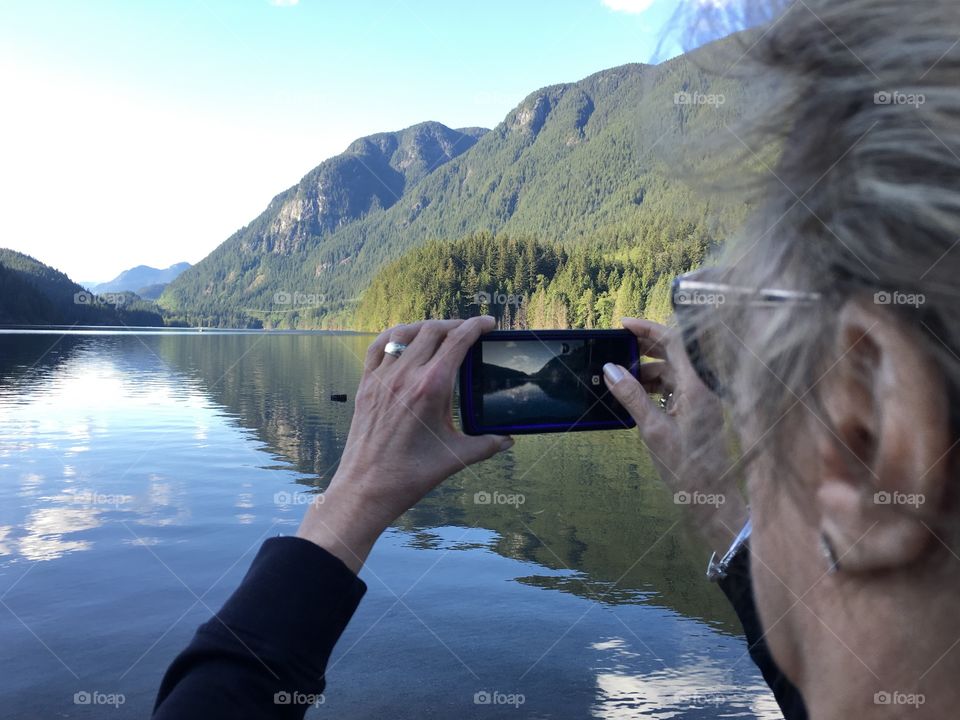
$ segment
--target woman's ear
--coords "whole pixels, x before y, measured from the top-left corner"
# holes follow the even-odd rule
[[[849,301],[840,311],[833,363],[820,381],[818,391],[823,394],[827,421],[813,420],[817,432],[820,469],[816,497],[821,530],[844,571],[870,572],[894,569],[916,562],[935,538],[923,518],[937,512],[946,502],[951,439],[947,385],[942,371],[920,346],[920,333],[885,308],[861,299]]]

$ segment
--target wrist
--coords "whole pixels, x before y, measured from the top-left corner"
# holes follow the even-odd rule
[[[349,493],[333,485],[323,495],[317,496],[323,500],[310,504],[297,533],[297,537],[311,541],[337,557],[355,573],[359,572],[377,539],[387,526],[373,515],[370,510]]]

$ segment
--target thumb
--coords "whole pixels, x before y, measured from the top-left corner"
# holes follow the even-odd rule
[[[603,371],[606,384],[611,393],[630,414],[636,422],[642,434],[649,430],[651,425],[663,419],[663,413],[651,399],[646,391],[637,379],[622,366],[607,362],[603,367]]]
[[[514,445],[513,437],[508,436],[488,434],[479,436],[461,436],[457,455],[464,464],[469,465],[488,459],[500,452],[508,449]]]

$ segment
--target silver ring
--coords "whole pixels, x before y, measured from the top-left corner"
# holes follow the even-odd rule
[[[399,358],[407,347],[407,344],[391,341],[387,343],[384,349],[384,353],[395,357]]]

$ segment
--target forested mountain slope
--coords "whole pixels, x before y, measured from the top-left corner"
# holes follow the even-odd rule
[[[703,148],[719,136],[734,141],[728,131],[764,89],[702,68],[703,49],[656,66],[633,64],[602,71],[578,82],[544,88],[529,95],[492,131],[454,131],[434,122],[358,140],[344,154],[323,163],[295,187],[278,196],[261,216],[172,283],[160,300],[172,312],[232,325],[254,317],[269,325],[312,327],[329,324],[350,324],[350,310],[381,267],[430,239],[449,241],[482,231],[570,246],[583,245],[634,265],[644,277],[647,292],[658,280],[656,263],[672,244],[694,235],[701,244],[717,243],[742,222],[747,208],[736,196],[700,193],[688,178],[715,172],[720,161]]]

